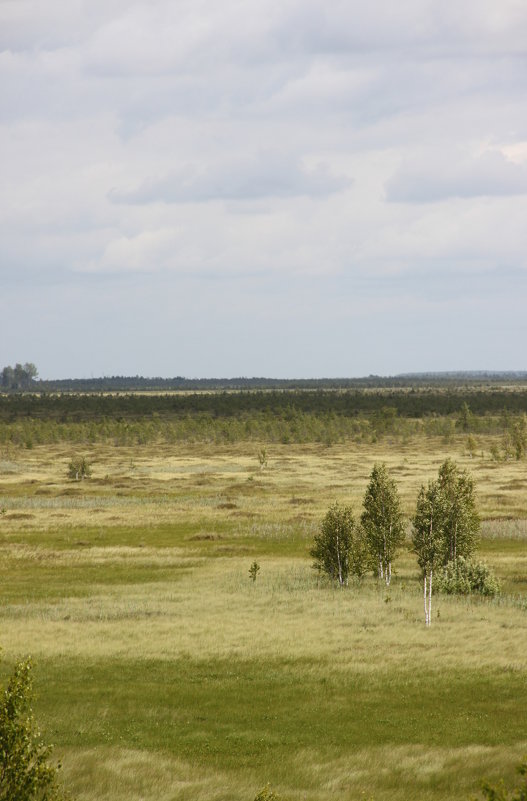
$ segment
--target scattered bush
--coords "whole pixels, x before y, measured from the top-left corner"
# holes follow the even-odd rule
[[[255,797],[254,801],[282,801],[281,796],[280,796],[270,789],[269,785],[265,786]]]
[[[255,582],[257,577],[258,572],[260,571],[260,567],[258,563],[255,561],[251,564],[251,566],[249,570],[249,575],[252,581]]]
[[[91,466],[85,457],[74,457],[69,464],[68,469],[68,477],[77,481],[83,480],[90,477],[92,472],[91,470]]]
[[[452,595],[457,594],[463,595],[478,594],[489,597],[495,596],[500,593],[500,583],[488,565],[483,562],[476,562],[459,556],[456,561],[449,561],[440,571],[437,576],[436,585],[439,592]]]
[[[260,471],[267,467],[268,461],[268,456],[266,448],[261,448],[257,456],[260,467]]]

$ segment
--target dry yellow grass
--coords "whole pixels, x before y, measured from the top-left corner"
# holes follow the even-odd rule
[[[74,451],[63,446],[38,446],[32,450],[11,452],[9,461],[0,461],[0,504],[5,509],[0,530],[9,531],[77,526],[154,525],[168,523],[182,517],[190,523],[206,519],[209,523],[241,521],[258,518],[281,523],[319,519],[332,501],[351,503],[359,510],[369,473],[375,461],[384,461],[398,484],[406,514],[412,515],[419,486],[436,475],[438,466],[448,456],[471,471],[475,479],[481,513],[487,518],[527,517],[527,483],[524,462],[493,463],[487,452],[488,443],[481,437],[479,444],[487,456],[471,458],[466,451],[466,438],[460,436],[448,444],[438,439],[420,437],[404,444],[388,439],[378,443],[330,447],[311,445],[276,445],[269,449],[269,466],[261,472],[257,460],[257,449],[251,444],[222,447],[209,446],[113,448],[109,446],[94,446],[84,451],[93,465],[92,480],[77,483],[67,480],[67,465]]]
[[[524,735],[504,736],[526,704],[527,616],[518,598],[484,601],[434,597],[432,628],[425,629],[415,559],[405,551],[397,561],[395,581],[389,590],[370,579],[341,591],[319,585],[308,555],[311,539],[331,502],[351,503],[358,514],[373,462],[384,460],[398,484],[407,516],[411,516],[420,484],[435,476],[441,461],[450,456],[475,476],[489,559],[499,573],[512,579],[527,575],[527,527],[512,522],[506,541],[493,540],[495,518],[527,518],[527,485],[524,462],[497,463],[467,454],[464,437],[448,443],[434,439],[341,446],[275,446],[269,449],[268,467],[261,471],[253,445],[122,448],[99,446],[84,450],[93,465],[93,479],[77,483],[66,480],[67,466],[74,450],[60,446],[11,451],[0,460],[0,540],[3,603],[0,607],[0,644],[7,662],[29,652],[52,680],[54,695],[43,705],[58,731],[65,776],[79,801],[250,801],[267,780],[288,799],[354,801],[358,798],[392,801],[448,801],[467,798],[484,774],[510,773],[527,745]],[[327,748],[324,736],[315,735],[307,746],[303,719],[290,731],[288,697],[304,681],[312,688],[331,687],[328,707],[340,693],[348,716],[354,713],[353,681],[385,691],[371,715],[390,719],[392,705],[398,703],[396,730],[387,744],[369,731],[341,748]],[[184,688],[170,709],[172,730],[156,741],[156,717],[164,718],[165,695],[151,686],[134,731],[110,731],[113,716],[135,717],[121,697],[121,669],[138,682],[138,693],[147,692],[149,671],[159,666]],[[192,696],[197,682],[208,706],[226,690],[219,731],[206,740],[216,721],[197,706],[179,714],[177,704]],[[444,743],[428,739],[442,719],[425,694],[436,691],[445,701]],[[427,713],[405,707],[398,697],[414,681],[413,698],[428,704]],[[278,722],[266,705],[270,691],[287,707]],[[455,717],[458,705],[468,703],[470,736],[462,737],[464,723]],[[301,702],[314,705],[308,726],[327,713],[323,704],[302,696]],[[221,677],[195,681],[192,671],[204,665]],[[449,742],[448,723],[452,718],[462,728],[456,742]],[[262,566],[256,582],[250,582],[247,569],[255,558]],[[232,723],[232,706],[243,693],[242,715]],[[75,705],[54,713],[66,691]],[[502,734],[493,742],[491,717],[495,712]],[[474,702],[486,691],[500,697],[489,697],[482,712]],[[232,672],[240,672],[239,689],[229,690]],[[519,694],[512,707],[506,690],[510,685]],[[373,704],[363,689],[356,697]],[[246,756],[236,764],[236,747]],[[190,678],[178,672],[189,664]],[[420,715],[434,714],[430,725]],[[81,716],[78,727],[68,718]],[[398,741],[399,724],[406,735]]]
[[[369,584],[340,591],[321,591],[307,560],[284,566],[283,559],[262,559],[259,580],[253,585],[248,579],[248,558],[232,557],[196,565],[176,581],[106,586],[93,585],[88,597],[44,600],[12,605],[2,610],[2,646],[10,657],[30,650],[36,658],[63,656],[94,658],[174,659],[183,656],[197,659],[220,658],[261,659],[327,659],[332,669],[372,670],[397,668],[434,670],[440,663],[441,668],[527,670],[527,617],[507,603],[465,601],[437,596],[434,601],[434,622],[430,632],[422,626],[422,600],[417,587],[396,585],[388,591]],[[104,558],[107,564],[134,559],[148,567],[150,557],[141,551],[133,558],[129,549],[111,549],[111,553],[103,557],[100,549],[90,549],[71,555],[57,554],[57,564],[66,567],[70,557],[77,567],[81,561],[88,567]],[[157,555],[175,566],[185,565],[184,558],[168,549]]]

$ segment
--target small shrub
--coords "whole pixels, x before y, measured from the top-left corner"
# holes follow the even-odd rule
[[[527,801],[527,757],[517,768],[518,773],[523,777],[518,787],[514,788],[511,792],[507,791],[502,780],[498,785],[493,785],[487,782],[483,782],[482,791],[486,801]]]
[[[436,586],[438,591],[450,595],[457,594],[462,595],[479,594],[483,596],[491,597],[500,594],[500,583],[488,565],[483,562],[476,562],[459,556],[456,561],[450,561],[442,568],[437,577]]]
[[[500,452],[500,450],[497,444],[493,443],[490,448],[490,455],[492,460],[496,462],[498,462],[502,461],[502,456]]]
[[[473,435],[468,435],[466,442],[466,449],[471,459],[476,457],[478,445],[477,441]]]
[[[69,464],[68,469],[68,478],[78,481],[83,480],[90,477],[92,473],[91,466],[85,457],[74,457]]]
[[[34,721],[30,706],[32,694],[31,660],[25,660],[17,664],[6,687],[0,694],[0,799],[7,801],[57,801],[64,798],[57,784],[57,771],[61,766],[50,764],[49,759],[52,748],[44,743]]]
[[[269,785],[265,786],[255,797],[254,801],[282,801],[281,795],[280,796],[270,789]]]
[[[258,563],[254,561],[251,566],[249,570],[249,575],[252,581],[255,582],[257,577],[258,572],[260,571],[260,567]]]

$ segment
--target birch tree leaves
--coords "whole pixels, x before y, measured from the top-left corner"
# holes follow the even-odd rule
[[[368,568],[368,555],[360,528],[356,526],[351,507],[334,504],[328,511],[322,522],[320,534],[315,535],[313,548],[310,553],[314,560],[314,567],[327,575],[341,586],[347,585],[350,574],[362,579]]]
[[[340,507],[336,504],[330,508],[323,521],[320,534],[315,537],[315,547],[310,551],[315,560],[315,567],[324,571],[332,578],[339,581],[339,585],[347,584],[349,573],[360,578],[369,570],[374,570],[389,586],[392,573],[392,563],[397,549],[404,540],[405,530],[397,488],[394,481],[389,477],[384,464],[376,464],[372,471],[363,504],[364,508],[359,525],[355,524],[351,507]]]
[[[392,564],[396,551],[404,541],[405,529],[397,488],[394,480],[390,478],[384,464],[376,464],[371,472],[369,485],[366,490],[363,504],[364,510],[360,520],[370,555],[376,566],[379,578],[383,578],[387,585],[391,584]]]
[[[427,488],[422,486],[418,497],[415,515],[413,521],[413,548],[423,575],[424,589],[425,622],[427,626],[431,623],[432,586],[434,571],[450,562],[455,563],[459,556],[469,560],[474,552],[480,523],[475,504],[473,480],[466,471],[461,471],[453,461],[447,459],[439,469],[438,479],[429,483]]]

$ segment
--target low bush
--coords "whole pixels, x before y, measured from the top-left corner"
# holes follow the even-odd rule
[[[483,596],[491,597],[500,594],[500,583],[488,565],[483,562],[476,562],[459,556],[456,560],[449,561],[440,571],[436,580],[436,589],[442,593],[452,595],[457,594],[462,595],[479,594]]]
[[[80,481],[90,477],[91,475],[91,466],[85,457],[74,457],[70,462],[68,468],[68,477],[74,480]]]

